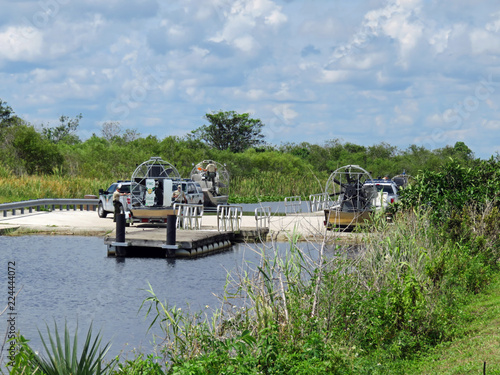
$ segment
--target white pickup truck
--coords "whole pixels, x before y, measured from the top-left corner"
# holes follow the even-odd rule
[[[120,196],[120,202],[122,206],[121,210],[125,215],[126,219],[129,219],[131,215],[130,213],[131,205],[131,196],[129,195],[131,186],[131,181],[117,181],[109,186],[107,190],[100,189],[99,192],[98,215],[101,218],[106,218],[108,213],[114,213],[113,194],[121,183],[121,192],[127,194],[127,195]]]
[[[370,187],[374,186],[376,188],[377,194],[372,201],[372,208],[377,209],[387,208],[391,204],[396,203],[399,199],[398,190],[398,186],[394,181],[387,179],[375,179],[371,180],[366,180],[363,186],[366,187]]]

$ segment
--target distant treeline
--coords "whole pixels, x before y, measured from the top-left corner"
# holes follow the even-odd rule
[[[16,175],[30,175],[51,174],[106,179],[125,179],[130,177],[136,166],[154,156],[158,156],[175,165],[183,177],[188,177],[194,163],[207,159],[212,159],[226,165],[232,177],[250,177],[266,172],[302,176],[306,174],[328,175],[339,167],[350,164],[358,165],[370,172],[373,177],[392,176],[405,172],[411,175],[417,174],[419,170],[437,170],[451,158],[458,161],[463,165],[469,165],[475,159],[471,150],[462,142],[441,149],[431,150],[415,145],[410,145],[407,149],[401,150],[386,143],[369,146],[362,146],[351,143],[344,143],[337,139],[326,141],[323,145],[306,143],[287,143],[276,146],[270,145],[258,148],[252,148],[240,153],[212,149],[201,141],[173,136],[160,139],[155,136],[148,136],[130,140],[120,136],[109,139],[95,135],[82,142],[71,137],[67,143],[64,138],[55,142],[50,140],[31,126],[21,125],[1,134],[0,159],[3,172],[10,172]]]
[[[245,149],[243,152],[215,149],[199,138],[188,135],[184,137],[168,136],[162,139],[152,135],[141,137],[135,130],[122,130],[119,123],[105,123],[100,136],[95,134],[83,142],[75,134],[82,115],[72,118],[61,116],[59,125],[54,127],[42,125],[37,128],[14,115],[12,109],[0,100],[0,177],[6,178],[36,176],[93,179],[104,185],[118,179],[129,179],[138,165],[154,156],[159,157],[175,165],[183,177],[188,177],[193,165],[203,160],[210,159],[226,165],[231,177],[231,195],[233,199],[256,197],[260,199],[297,195],[306,196],[322,192],[329,175],[338,168],[349,164],[358,165],[371,173],[372,177],[393,176],[404,173],[414,176],[421,171],[439,171],[451,158],[464,166],[472,166],[477,162],[471,150],[462,142],[439,149],[431,150],[413,144],[403,150],[386,143],[369,146],[363,146],[335,139],[326,141],[322,144],[300,143],[284,143],[280,145],[264,145]],[[0,192],[4,199],[9,199]]]

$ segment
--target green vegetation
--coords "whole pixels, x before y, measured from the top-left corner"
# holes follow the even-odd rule
[[[339,166],[357,163],[376,177],[406,172],[414,177],[414,183],[402,191],[400,204],[396,205],[393,225],[376,216],[355,256],[341,249],[333,256],[324,243],[317,243],[317,255],[311,258],[303,252],[293,236],[285,253],[263,245],[259,264],[248,264],[237,273],[230,275],[216,311],[185,312],[158,299],[151,287],[149,296],[141,305],[142,312],[153,318],[152,326],[159,325],[165,337],[158,356],[140,353],[132,360],[103,363],[98,341],[87,340],[81,359],[97,374],[448,374],[480,373],[486,361],[488,374],[499,373],[500,359],[496,352],[500,341],[498,311],[500,243],[500,161],[498,157],[487,160],[475,159],[466,145],[460,142],[440,150],[429,150],[413,145],[404,151],[383,143],[368,147],[332,140],[321,146],[304,143],[235,150],[209,148],[201,139],[169,137],[162,140],[149,136],[141,139],[110,125],[102,138],[96,135],[83,142],[71,137],[75,122],[63,117],[60,137],[51,132],[40,133],[14,116],[12,110],[0,101],[0,161],[0,199],[4,201],[44,197],[77,197],[94,193],[114,180],[129,178],[136,165],[155,155],[174,163],[185,177],[195,162],[210,158],[226,164],[232,177],[231,200],[273,200],[296,195],[304,196],[321,192],[330,173]],[[51,354],[52,367],[75,362],[76,344],[71,348],[67,329],[62,344],[56,328],[55,340],[50,334],[46,351]],[[53,373],[26,342],[22,342],[16,358],[17,373]],[[15,138],[24,132],[37,136]],[[66,373],[79,373],[72,369]]]
[[[410,175],[417,175],[420,171],[437,172],[452,158],[463,167],[474,167],[475,159],[470,149],[462,142],[433,151],[413,144],[403,150],[385,143],[369,146],[361,146],[335,139],[326,141],[323,145],[309,143],[272,145],[265,144],[261,132],[264,126],[259,119],[252,119],[246,114],[238,114],[232,111],[207,114],[210,125],[204,125],[183,137],[170,136],[160,139],[155,136],[142,137],[134,129],[122,129],[118,122],[109,122],[102,125],[101,134],[95,134],[83,141],[76,135],[82,114],[73,117],[61,116],[58,125],[43,124],[37,127],[16,116],[13,110],[0,99],[0,175],[2,186],[0,193],[0,202],[40,198],[80,198],[88,194],[97,194],[99,188],[106,188],[112,181],[130,179],[135,167],[155,155],[175,165],[183,177],[188,177],[194,163],[210,158],[226,165],[231,177],[230,201],[243,203],[259,201],[280,200],[287,196],[300,196],[304,199],[323,191],[328,177],[335,169],[348,164],[356,164],[371,172],[373,177],[392,176],[405,172]],[[53,190],[34,191],[16,178],[48,180]],[[85,182],[77,189],[69,185],[75,180]],[[224,128],[223,134],[226,138],[216,132]]]
[[[76,333],[72,340],[66,324],[63,338],[59,334],[57,324],[55,324],[53,334],[47,325],[47,338],[46,340],[40,332],[40,336],[47,355],[46,357],[37,353],[31,349],[26,340],[22,337],[19,338],[19,347],[15,358],[10,366],[10,375],[17,375],[25,374],[36,375],[66,375],[70,374],[77,375],[107,374],[113,369],[115,362],[114,360],[104,364],[105,355],[110,346],[107,344],[101,349],[101,339],[99,333],[93,340],[92,335],[92,326],[90,326],[81,352],[78,351],[78,337]]]
[[[248,113],[242,114],[238,114],[233,111],[221,111],[208,114],[204,117],[209,121],[210,125],[205,125],[193,131],[190,136],[194,139],[199,139],[205,142],[211,147],[220,150],[229,150],[233,152],[241,152],[251,147],[255,147],[263,144],[264,135],[261,132],[264,125],[259,119],[251,119]]]
[[[431,368],[424,355],[438,356],[436,348],[445,348],[477,332],[477,308],[468,307],[498,274],[499,249],[497,236],[480,231],[458,242],[449,234],[431,223],[428,209],[400,215],[393,226],[383,222],[374,222],[373,235],[367,237],[359,258],[322,256],[317,260],[309,259],[293,241],[285,255],[262,247],[262,262],[242,271],[228,282],[221,306],[208,320],[202,319],[202,314],[190,315],[161,302],[150,288],[151,297],[144,302],[148,314],[154,314],[153,324],[160,324],[167,340],[163,348],[168,373],[177,374],[289,374],[411,374],[428,373],[421,369]],[[488,354],[474,364],[461,362],[462,369],[482,369],[482,360],[498,366],[500,359]],[[498,214],[491,212],[482,218],[479,226],[498,219]],[[323,247],[317,250],[323,256]]]

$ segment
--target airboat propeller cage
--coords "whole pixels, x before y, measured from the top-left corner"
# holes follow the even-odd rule
[[[210,160],[204,160],[196,164],[191,171],[190,178],[194,181],[200,184],[205,197],[204,201],[205,205],[215,207],[219,204],[227,204],[229,192],[229,181],[230,177],[225,165],[209,159]]]
[[[133,173],[131,179],[132,185],[131,190],[132,202],[139,207],[159,205],[162,206],[171,206],[162,196],[161,202],[158,202],[159,191],[158,188],[160,185],[161,193],[168,192],[168,198],[170,198],[172,181],[174,179],[180,179],[181,176],[175,166],[168,162],[163,160],[159,157],[152,157],[137,167]]]
[[[179,178],[181,177],[179,173],[175,167],[170,163],[163,160],[159,157],[151,157],[148,161],[144,162],[137,167],[133,173],[132,177],[132,181],[139,182],[148,178]]]
[[[368,180],[372,180],[371,174],[360,166],[356,165],[348,165],[339,168],[332,173],[329,178],[326,185],[325,193],[331,202],[330,206],[335,208],[340,211],[349,212],[361,212],[370,210],[373,198],[377,195],[376,187],[363,185]]]

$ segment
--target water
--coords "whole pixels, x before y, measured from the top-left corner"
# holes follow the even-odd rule
[[[22,288],[17,298],[15,308],[16,316],[15,329],[31,341],[33,349],[42,350],[38,330],[46,334],[46,324],[53,329],[55,321],[62,332],[66,321],[72,336],[78,324],[78,337],[83,337],[92,322],[94,333],[101,331],[103,343],[112,342],[108,357],[113,357],[122,353],[131,353],[134,348],[147,353],[154,348],[154,336],[162,334],[157,328],[148,333],[151,317],[145,318],[146,310],[138,311],[144,299],[151,295],[146,291],[150,283],[160,300],[184,309],[189,305],[192,311],[204,310],[208,313],[220,305],[216,296],[222,294],[227,274],[249,264],[257,264],[260,257],[255,250],[263,245],[235,245],[230,250],[195,259],[128,258],[122,259],[107,257],[107,250],[102,238],[70,236],[38,236],[0,237],[0,290],[3,306],[7,305],[8,295],[8,262],[15,262],[15,290]],[[0,318],[0,331],[5,332],[7,328],[7,316],[5,312]],[[280,244],[280,251],[286,251],[288,244]]]

